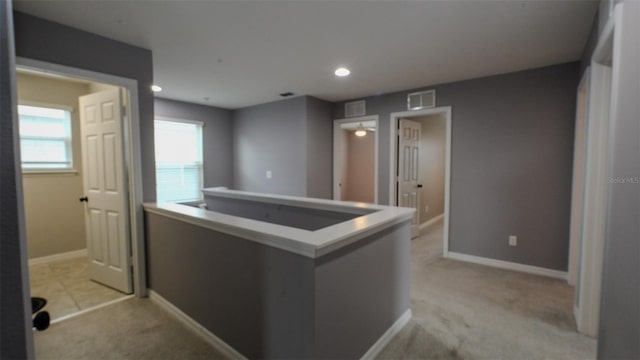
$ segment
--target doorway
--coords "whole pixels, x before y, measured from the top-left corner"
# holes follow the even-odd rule
[[[379,140],[378,115],[334,120],[333,175],[333,200],[364,202],[378,204],[378,146]]]
[[[64,82],[67,89],[55,95],[59,96],[69,88],[80,89],[85,88],[87,93],[121,92],[125,95],[120,98],[126,103],[124,114],[117,108],[113,114],[123,114],[120,144],[113,147],[120,149],[120,154],[115,155],[123,161],[118,167],[123,179],[121,188],[125,195],[122,205],[126,210],[120,214],[118,221],[126,224],[121,232],[130,236],[123,248],[117,250],[127,255],[127,267],[123,267],[133,285],[129,291],[140,297],[146,296],[146,290],[143,239],[140,158],[139,146],[135,140],[139,135],[138,92],[136,81],[124,78],[23,58],[17,58],[17,67],[18,77],[25,76],[45,78],[51,81]],[[30,243],[33,234],[37,234],[38,230],[30,231],[29,227],[36,222],[49,219],[33,218],[33,213],[43,210],[44,206],[37,205],[55,201],[52,197],[60,194],[61,181],[73,179],[76,187],[65,194],[72,196],[75,206],[85,196],[83,192],[78,193],[78,184],[83,176],[82,172],[70,167],[64,171],[47,171],[54,177],[54,183],[44,177],[36,178],[44,173],[24,174],[21,179],[25,182],[36,179],[41,182],[40,191],[32,191],[25,186],[24,197],[28,243],[24,246],[29,249],[29,272],[36,266],[40,267],[35,271],[54,273],[67,282],[52,286],[64,291],[68,284],[68,290],[87,290],[96,283],[71,284],[71,278],[79,279],[90,270],[89,256],[95,260],[95,256],[78,242],[85,239],[84,210],[74,207],[75,211],[69,211],[65,224],[53,224],[59,227],[72,227],[73,239],[62,236],[55,236],[64,240],[62,245],[49,240],[45,249]],[[66,300],[66,305],[73,305],[80,308],[74,314],[69,306],[63,311],[52,315],[53,322],[62,320],[111,303],[129,298],[134,295],[127,296],[100,285],[98,292],[111,294],[104,297],[105,302],[100,301],[91,295],[76,293]],[[75,121],[71,126],[75,128],[71,142],[68,146],[73,148],[71,161],[86,171],[86,166],[82,166],[79,143],[80,135]],[[34,272],[28,278],[45,281]],[[80,113],[78,105],[69,107],[71,112]],[[57,213],[68,213],[64,209],[60,208]],[[35,199],[36,207],[28,202]],[[78,140],[74,147],[73,136]],[[45,233],[41,240],[47,241]],[[19,96],[19,102],[25,100]],[[109,247],[106,251],[115,251]],[[76,220],[69,221],[69,216]],[[17,90],[21,90],[19,82]],[[34,291],[33,296],[39,296]]]
[[[444,224],[443,237],[443,256],[447,256],[448,250],[449,206],[451,150],[451,107],[441,107],[421,110],[392,113],[390,117],[390,178],[389,197],[391,205],[400,206],[408,206],[416,208],[416,216],[412,224],[412,235],[417,236],[421,227],[423,229],[441,220]]]
[[[81,146],[81,112],[78,105],[79,100],[90,94],[106,91],[119,91],[118,87],[105,84],[52,75],[27,69],[17,68],[18,112],[20,120],[20,140],[22,152],[22,174],[31,295],[48,300],[47,309],[53,322],[125,296],[132,291],[121,288],[114,289],[99,281],[91,271],[91,265],[85,220],[85,205],[77,200],[84,196],[83,181],[88,172],[84,159],[86,155]]]

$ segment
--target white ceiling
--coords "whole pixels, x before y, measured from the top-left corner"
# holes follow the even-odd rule
[[[18,0],[13,3],[17,10],[152,50],[155,82],[163,87],[162,97],[229,108],[236,108],[280,99],[279,93],[290,91],[298,95],[310,95],[331,101],[336,101],[509,72],[578,60],[581,54],[598,5],[596,1],[540,1],[394,1],[166,1],[40,1]],[[335,78],[333,70],[344,65],[352,70],[351,77]]]

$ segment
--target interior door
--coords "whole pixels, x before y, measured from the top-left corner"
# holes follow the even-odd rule
[[[130,248],[130,237],[128,217],[128,196],[123,149],[123,119],[122,96],[120,89],[114,89],[79,97],[81,127],[84,197],[80,200],[85,202],[85,213],[87,242],[89,257],[89,273],[91,279],[125,293],[132,293],[132,278]]]
[[[408,207],[416,209],[411,225],[411,234],[412,238],[418,236],[419,232],[419,223],[418,225],[420,201],[419,164],[421,124],[417,122],[404,119],[400,119],[399,123],[398,146],[398,205],[404,207]]]

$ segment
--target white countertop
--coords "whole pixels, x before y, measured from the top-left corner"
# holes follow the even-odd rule
[[[211,211],[187,205],[172,203],[145,203],[144,208],[147,212],[186,222],[195,225],[253,241],[312,258],[317,258],[396,224],[411,220],[415,210],[410,208],[394,207],[370,204],[270,194],[255,193],[217,188],[204,189],[205,193],[223,197],[303,207],[322,210],[328,210],[359,214],[362,210],[376,211],[314,231],[305,230]]]

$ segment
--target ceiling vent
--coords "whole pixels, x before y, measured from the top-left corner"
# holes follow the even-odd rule
[[[365,100],[358,100],[360,101],[356,101],[345,103],[345,117],[351,117],[364,116],[366,113],[366,104]]]
[[[407,95],[407,105],[409,110],[416,110],[435,107],[435,90],[429,90],[427,91],[411,93]]]

